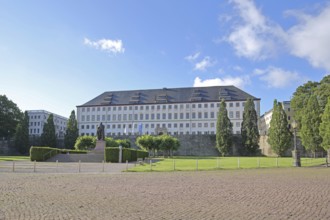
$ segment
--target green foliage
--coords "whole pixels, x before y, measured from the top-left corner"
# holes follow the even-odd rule
[[[298,87],[294,93],[290,105],[293,110],[294,110],[295,114],[294,113],[294,118],[300,128],[301,128],[302,122],[302,118],[304,114],[304,109],[306,106],[309,98],[314,92],[319,84],[320,83],[309,81],[303,85]]]
[[[67,123],[67,127],[65,135],[64,140],[65,147],[69,149],[73,149],[76,141],[79,136],[79,133],[78,126],[74,110],[72,110],[70,117]]]
[[[243,120],[241,128],[242,142],[243,145],[245,150],[246,150],[248,155],[254,155],[258,152],[259,146],[259,136],[258,123],[258,119],[254,104],[253,99],[249,98],[245,104],[243,115]]]
[[[64,149],[60,149],[47,147],[33,146],[30,149],[30,160],[33,161],[43,161],[48,159],[60,153],[63,154],[69,153],[70,154],[85,154],[88,152],[86,151],[72,150]]]
[[[23,114],[16,104],[10,100],[4,95],[0,95],[0,137],[10,138],[14,136],[16,129],[18,123],[22,120],[23,116]]]
[[[117,141],[112,138],[108,137],[105,138],[106,146],[107,147],[119,147],[119,145]]]
[[[29,151],[30,146],[29,143],[29,117],[27,111],[25,111],[23,120],[18,124],[16,128],[16,132],[14,137],[15,147],[19,153],[24,154],[28,153]]]
[[[283,109],[282,104],[277,102],[277,100],[274,100],[273,111],[272,118],[270,123],[269,134],[268,142],[275,153],[280,156],[283,156],[286,150],[288,150],[291,145],[292,141],[292,136],[289,130],[289,128],[287,120],[287,116],[284,110]]]
[[[122,162],[125,162],[126,160],[130,162],[131,161],[136,161],[138,157],[139,158],[143,158],[148,157],[149,153],[145,151],[138,150],[129,148],[122,148]],[[105,150],[105,161],[108,162],[119,162],[119,148],[117,147],[106,147]]]
[[[43,128],[43,132],[41,136],[41,143],[42,145],[51,147],[55,148],[56,146],[56,138],[55,127],[54,123],[53,114],[50,114],[48,118],[46,123],[45,123]]]
[[[32,146],[30,149],[30,160],[33,161],[43,161],[48,159],[60,153],[60,150],[56,148],[44,147],[40,147]]]
[[[147,150],[149,151],[153,149],[155,145],[154,143],[154,139],[155,139],[153,136],[149,135],[141,135],[143,136],[139,136],[136,140],[136,142],[137,146],[138,146],[142,149]]]
[[[325,107],[324,113],[322,114],[320,126],[320,134],[322,138],[322,146],[325,150],[329,150],[330,148],[330,97],[329,95],[327,103]]]
[[[216,146],[218,150],[223,156],[228,153],[230,146],[231,148],[232,142],[232,124],[229,120],[225,102],[222,98],[220,105],[220,107],[217,119],[216,136]]]
[[[315,94],[318,100],[321,111],[323,112],[330,96],[330,75],[326,75],[320,82],[320,84],[315,91]]]
[[[78,137],[74,146],[76,150],[85,150],[94,149],[96,145],[96,137],[92,136],[81,136],[79,137]]]
[[[167,155],[171,156],[171,152],[172,152],[178,149],[180,145],[178,139],[168,135],[161,135],[163,136],[159,136],[159,138],[161,141],[160,146],[159,144],[160,149],[164,151]]]
[[[302,123],[300,135],[301,137],[302,143],[306,150],[308,150],[312,152],[314,152],[320,147],[322,140],[322,139],[319,133],[319,128],[321,121],[321,111],[319,106],[318,101],[315,95],[311,95],[304,110],[304,114],[302,118]]]
[[[130,140],[126,139],[119,139],[115,141],[118,143],[119,147],[120,145],[124,148],[130,148],[131,147],[131,143]]]

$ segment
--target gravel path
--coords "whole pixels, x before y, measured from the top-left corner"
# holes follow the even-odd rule
[[[260,169],[225,171],[195,172],[145,173],[125,173],[119,174],[99,173],[95,174],[79,173],[63,174],[53,173],[0,173],[0,219],[131,219],[261,219],[330,219],[330,168],[280,168],[276,169]]]

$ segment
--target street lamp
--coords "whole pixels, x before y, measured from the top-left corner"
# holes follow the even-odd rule
[[[293,162],[293,166],[296,167],[301,167],[300,154],[300,153],[297,149],[296,133],[297,129],[297,124],[295,120],[292,122],[292,126],[294,133],[294,150],[292,152]]]

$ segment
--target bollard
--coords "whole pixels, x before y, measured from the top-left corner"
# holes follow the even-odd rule
[[[81,170],[81,160],[79,160],[78,167],[78,171],[80,174]]]
[[[13,161],[12,172],[15,172],[15,161]]]
[[[103,159],[102,161],[102,172],[106,171],[105,170],[105,164]]]
[[[56,160],[56,172],[58,172],[58,160]]]
[[[217,168],[219,168],[219,157],[217,157]]]
[[[152,160],[150,158],[150,171],[152,171]]]
[[[36,159],[34,162],[34,172],[36,172]]]
[[[128,171],[128,160],[126,160],[126,171]]]
[[[196,171],[198,171],[198,159],[196,159]]]
[[[238,168],[240,168],[240,158],[238,156]]]

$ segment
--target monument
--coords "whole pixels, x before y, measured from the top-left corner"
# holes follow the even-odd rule
[[[97,138],[98,140],[96,142],[96,146],[94,150],[91,152],[96,153],[100,153],[104,154],[105,146],[106,146],[105,137],[105,133],[104,126],[101,122],[97,129]]]

